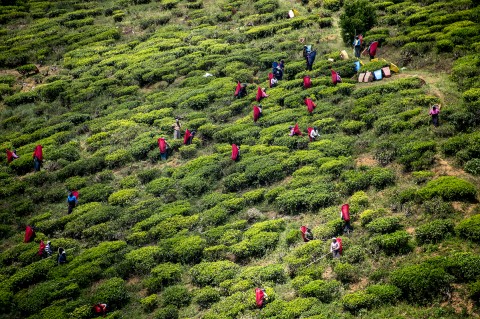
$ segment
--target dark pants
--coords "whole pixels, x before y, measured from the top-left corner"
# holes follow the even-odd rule
[[[76,204],[74,203],[69,203],[68,206],[68,214],[71,214],[73,209],[74,207],[75,209]]]
[[[370,55],[370,61],[376,57],[374,55]]]
[[[356,46],[354,47],[355,51],[355,57],[360,58],[361,54],[361,48],[360,46]]]
[[[351,226],[350,221],[349,219],[349,221],[345,221],[344,224],[344,232],[352,231],[354,229]]]
[[[36,171],[40,171],[41,163],[36,157],[34,160],[34,170]]]
[[[161,160],[167,160],[167,153],[166,152],[164,153],[160,153],[161,157]]]
[[[438,127],[439,125],[439,118],[438,114],[433,114],[432,117],[432,122],[435,127]]]

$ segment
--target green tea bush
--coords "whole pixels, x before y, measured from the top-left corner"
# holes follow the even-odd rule
[[[324,303],[331,303],[334,299],[338,297],[340,288],[341,287],[341,283],[335,280],[315,280],[307,283],[307,284],[300,288],[299,292],[301,297],[314,297],[318,299]]]
[[[207,286],[203,288],[198,290],[194,292],[193,302],[197,304],[200,308],[205,309],[209,308],[211,305],[219,301],[220,299],[220,292],[216,289],[209,286]]]
[[[128,293],[126,289],[124,280],[118,277],[114,277],[107,280],[98,285],[95,290],[92,298],[93,303],[106,303],[110,309],[117,309],[123,307],[129,299]]]
[[[112,168],[124,166],[125,164],[130,162],[134,160],[131,154],[128,150],[124,149],[120,149],[118,150],[113,152],[106,155],[105,158],[105,162],[108,167]]]
[[[237,265],[229,261],[220,261],[216,262],[207,262],[201,263],[191,268],[190,273],[192,277],[192,281],[196,284],[200,286],[217,285],[223,281],[234,278],[238,272],[239,268]]]
[[[441,260],[439,265],[444,265],[446,271],[454,277],[455,282],[471,282],[475,280],[480,274],[479,266],[480,262],[480,257],[472,253],[468,252],[455,252],[446,259],[448,260]]]
[[[341,301],[344,309],[352,313],[356,313],[362,309],[370,309],[373,305],[375,300],[375,296],[371,294],[367,293],[363,291],[356,291],[358,292],[348,293],[343,296]]]
[[[358,269],[354,266],[348,263],[339,263],[334,266],[334,271],[336,275],[336,278],[343,283],[350,283],[358,281]]]
[[[125,260],[131,265],[132,269],[138,273],[142,274],[146,273],[152,269],[157,264],[160,259],[161,255],[161,248],[156,246],[147,246],[131,251],[125,255]]]
[[[178,282],[181,280],[182,270],[180,265],[171,263],[163,263],[153,268],[150,272],[150,277],[147,277],[144,281],[144,285],[147,287],[148,291],[152,293],[160,291],[163,288],[167,286]]]
[[[370,243],[375,249],[380,249],[384,251],[388,255],[400,254],[410,252],[411,248],[409,244],[409,236],[407,232],[402,230],[400,230],[389,234],[378,235],[371,238]]]
[[[264,255],[268,250],[273,248],[278,244],[279,234],[274,232],[258,232],[258,233],[230,247],[230,252],[240,259],[245,259],[254,257],[258,257]]]
[[[442,240],[448,236],[454,234],[454,224],[452,220],[444,220],[438,219],[440,220],[435,220],[428,223],[422,225],[415,229],[415,236],[416,240],[420,245],[426,243],[436,243]]]
[[[402,297],[413,303],[422,304],[430,303],[432,301],[439,298],[443,294],[449,292],[452,277],[446,273],[444,269],[436,267],[427,263],[417,265],[405,266],[392,272],[390,278],[391,283],[399,288],[402,292]]]
[[[140,298],[140,302],[146,312],[151,312],[156,308],[158,303],[158,299],[156,294],[151,294],[153,295],[150,295],[141,299]]]
[[[285,270],[283,265],[268,265],[266,266],[257,266],[247,267],[242,270],[239,278],[248,279],[254,283],[259,285],[265,282],[273,282],[279,284],[286,282],[286,275]]]
[[[468,239],[475,242],[480,242],[480,215],[474,215],[474,216],[467,218],[463,220],[456,226],[455,230],[456,232],[460,237]]]
[[[374,284],[376,285],[371,285],[366,288],[366,292],[371,295],[375,296],[375,304],[379,306],[390,304],[395,304],[400,298],[402,293],[400,289],[394,285],[386,284]]]
[[[176,285],[174,286],[170,286],[165,289],[162,295],[163,299],[163,305],[173,305],[178,307],[189,306],[192,297],[190,293],[186,287],[181,285]]]
[[[111,194],[115,191],[112,186],[101,184],[94,184],[94,185],[82,188],[78,191],[81,195],[81,203],[96,202],[106,202]],[[73,187],[68,189],[78,189]]]
[[[456,200],[471,201],[475,200],[477,193],[475,186],[469,182],[454,176],[442,176],[438,178],[429,182],[417,192],[417,196],[423,200],[428,199],[435,197],[440,197],[448,201]]]
[[[480,175],[480,159],[476,158],[474,158],[465,163],[464,168],[465,171],[471,174],[476,176]]]
[[[367,230],[368,230],[373,233],[377,233],[384,234],[391,233],[398,230],[402,228],[401,221],[402,220],[398,217],[386,216],[388,217],[382,217],[375,219],[371,222],[366,225]]]
[[[400,151],[400,155],[399,162],[405,165],[405,169],[408,171],[415,170],[422,170],[427,169],[433,164],[434,158],[434,154],[436,146],[436,142],[412,142],[406,144]]]
[[[342,36],[344,43],[350,43],[356,34],[352,31],[355,30],[359,33],[363,33],[363,34],[375,25],[377,18],[376,10],[372,4],[366,1],[362,0],[355,1],[344,3],[344,12],[340,16],[340,24]],[[337,2],[341,3],[340,1]]]
[[[179,311],[178,310],[175,306],[171,305],[166,305],[166,306],[158,310],[155,314],[154,318],[157,319],[178,319],[179,315]]]
[[[109,204],[113,205],[124,206],[131,204],[138,195],[138,191],[135,189],[125,189],[112,193],[108,198],[108,200]]]

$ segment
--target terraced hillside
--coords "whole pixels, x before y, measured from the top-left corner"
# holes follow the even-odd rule
[[[61,319],[92,319],[92,305],[107,303],[107,318],[279,318],[474,318],[479,316],[480,280],[480,209],[478,202],[480,166],[480,25],[478,0],[412,1],[313,0],[298,2],[283,0],[210,1],[160,0],[52,1],[2,0],[0,8],[0,149],[16,149],[19,158],[8,164],[5,155],[0,160],[0,318]],[[392,62],[404,69],[381,81],[358,83],[353,59],[340,59],[341,49],[351,54],[352,35],[362,31],[366,41],[380,40],[377,63],[362,57],[362,71],[373,71]],[[263,116],[254,124],[252,111],[258,87],[267,87],[273,61],[285,60],[285,74],[277,87],[266,89],[269,96],[261,101]],[[57,254],[43,259],[37,254],[41,240],[66,249],[67,264],[57,265]],[[182,128],[198,132],[190,146],[173,137],[172,125],[179,116]],[[349,203],[354,232],[343,235],[340,206]],[[312,44],[318,55],[311,71],[305,71],[303,44]],[[32,150],[40,143],[43,147],[44,161],[40,172],[33,172]],[[336,260],[328,253],[332,236],[342,237],[343,255]],[[166,161],[161,160],[156,139],[164,136],[173,152]],[[439,127],[432,127],[428,110],[435,103],[442,104]],[[255,287],[265,288],[269,298],[264,308],[255,307]],[[67,215],[67,190],[79,190],[79,204]],[[233,97],[237,81],[247,83],[248,96],[238,99]],[[299,228],[308,224],[316,239],[304,244]],[[23,242],[26,225],[36,226],[36,238],[28,244]],[[305,130],[317,126],[321,136],[310,143]],[[240,161],[230,159],[232,143],[240,145]],[[289,136],[289,127],[298,123],[304,136]],[[331,84],[331,68],[340,73],[343,83]],[[308,113],[303,99],[310,98],[317,104],[312,114]],[[303,76],[312,77],[312,88],[303,89]],[[355,5],[358,16],[344,15]],[[365,16],[371,16],[373,25],[365,25]],[[288,10],[294,9],[295,18],[287,18]]]

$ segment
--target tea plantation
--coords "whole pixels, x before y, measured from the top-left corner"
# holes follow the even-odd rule
[[[298,1],[276,0],[124,0],[84,1],[0,0],[0,150],[0,281],[0,318],[59,319],[93,319],[92,305],[107,303],[107,318],[195,318],[218,319],[249,318],[308,319],[387,318],[478,318],[480,314],[480,195],[480,9],[478,0],[306,0]],[[396,64],[401,70],[380,81],[359,83],[351,44],[356,33],[363,33],[365,43],[379,40],[376,62],[362,55],[360,73]],[[275,61],[285,60],[285,73],[276,87],[269,88],[268,76]],[[255,124],[252,111],[258,87],[267,87],[260,118]],[[343,234],[340,206],[349,203],[354,232]],[[328,250],[333,236],[342,237],[344,254],[334,260]],[[309,44],[318,53],[312,71],[307,71],[302,49]],[[33,171],[32,151],[41,143],[44,157],[40,172]],[[71,214],[67,214],[67,191],[79,190],[79,202]],[[255,287],[264,287],[269,299],[261,310],[255,304]],[[157,140],[164,136],[172,152],[166,161],[161,159]],[[440,125],[434,128],[429,113],[432,104],[441,104]],[[54,254],[46,259],[38,255],[39,243],[50,241]],[[315,239],[304,244],[299,228],[306,224],[312,229]],[[247,84],[247,96],[237,99],[233,95],[238,81]],[[36,236],[32,242],[24,243],[25,226],[35,226]],[[68,263],[57,265],[57,248],[65,248]],[[185,129],[197,131],[190,146],[183,143]],[[175,118],[180,118],[182,139],[173,139]],[[321,136],[310,142],[306,128],[316,126]],[[231,160],[231,144],[240,145],[240,160]],[[289,136],[289,127],[298,123],[303,136]],[[311,115],[306,109],[305,99],[310,97],[317,106]],[[4,150],[16,150],[18,158],[8,163]],[[340,74],[342,82],[334,85],[331,80],[331,68]],[[311,76],[312,88],[303,88],[303,77]],[[351,57],[341,59],[342,49]]]

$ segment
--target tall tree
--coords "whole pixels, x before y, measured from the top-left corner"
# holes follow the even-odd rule
[[[340,17],[340,23],[342,36],[344,43],[350,43],[353,39],[356,34],[364,33],[369,30],[375,25],[377,18],[375,7],[367,0],[351,0],[345,2],[344,7],[344,11]]]

